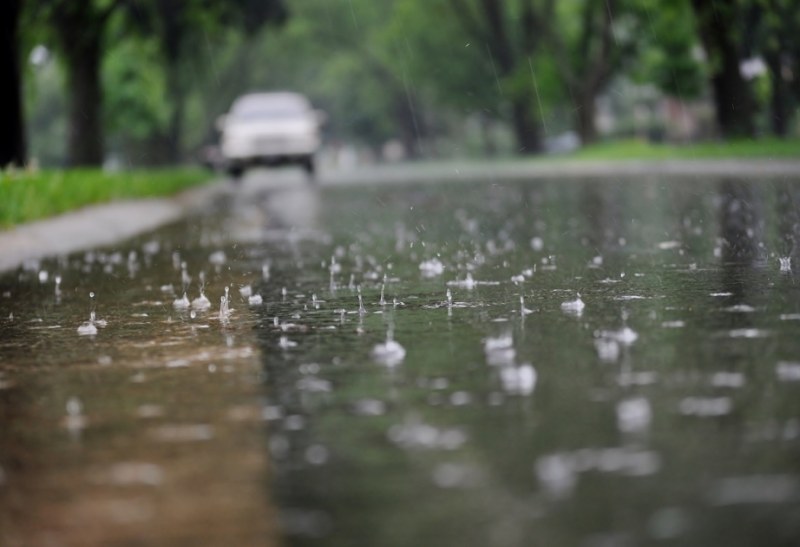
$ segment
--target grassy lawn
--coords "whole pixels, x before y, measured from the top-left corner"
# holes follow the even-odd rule
[[[747,140],[724,142],[706,142],[681,145],[677,144],[654,144],[638,140],[626,140],[598,143],[563,156],[564,159],[611,160],[666,160],[673,159],[682,160],[705,159],[761,159],[800,158],[800,139],[790,139],[782,140],[769,138],[760,140]]]
[[[206,171],[188,168],[184,169],[145,170],[114,172],[104,172],[98,169],[46,170],[35,173],[21,172],[0,172],[0,229],[30,221],[51,216],[88,205],[119,199],[130,199],[170,195],[186,188],[213,180],[213,175]]]

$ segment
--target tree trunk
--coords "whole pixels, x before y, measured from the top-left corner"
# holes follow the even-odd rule
[[[21,8],[21,0],[6,0],[0,10],[0,66],[4,67],[6,82],[0,86],[0,116],[4,121],[0,125],[0,169],[10,164],[24,166],[26,159],[26,150],[23,120],[23,109],[21,91],[19,38],[19,19]]]
[[[705,0],[691,0],[697,19],[699,32],[707,53],[711,60],[712,72],[711,82],[719,131],[723,137],[755,137],[755,102],[752,96],[749,84],[742,76],[740,70],[740,46],[735,35],[739,18],[736,2],[732,0],[709,2]]]
[[[768,68],[771,82],[770,113],[772,130],[775,135],[782,138],[786,137],[788,133],[789,121],[791,117],[790,106],[790,94],[788,86],[782,75],[781,56],[780,52],[770,52],[764,55]]]
[[[423,121],[416,110],[414,98],[409,90],[405,88],[404,93],[397,92],[394,97],[394,105],[395,121],[401,142],[402,142],[408,159],[418,159],[424,155],[422,140],[424,137],[425,129],[423,125]]]
[[[69,118],[68,141],[68,162],[70,166],[100,166],[103,161],[102,93],[100,78],[101,58],[101,31],[95,32],[90,28],[84,31],[80,37],[75,37],[70,41],[70,32],[65,32],[63,36],[68,78],[68,114]]]
[[[726,138],[739,138],[744,137],[751,138],[755,136],[755,125],[754,121],[755,105],[748,83],[741,76],[738,57],[729,52],[722,54],[724,57],[722,70],[716,73],[712,78],[712,86],[716,111],[716,118],[721,135]]]
[[[490,158],[497,156],[497,146],[492,129],[492,121],[489,117],[482,113],[479,113],[478,117],[481,133],[481,139],[483,147],[484,156]]]
[[[596,111],[595,98],[592,94],[590,97],[584,97],[577,106],[576,113],[577,132],[581,141],[581,145],[591,144],[597,140],[597,131],[595,121]]]
[[[167,89],[167,97],[170,109],[169,123],[165,133],[166,156],[168,163],[178,163],[181,158],[182,150],[181,141],[183,125],[185,96],[182,71],[180,62],[183,55],[184,34],[187,24],[186,3],[179,0],[161,0],[157,3],[161,26],[160,33],[160,40],[165,56],[165,62]]]
[[[166,136],[167,152],[168,161],[173,164],[180,163],[182,156],[182,136],[184,116],[184,111],[185,95],[178,71],[178,67],[176,66],[173,74],[168,74],[169,88],[169,99],[171,103],[171,114]]]
[[[519,153],[524,155],[535,154],[541,152],[543,148],[541,137],[539,131],[538,122],[532,114],[527,101],[521,100],[514,100],[512,103],[512,125],[517,143]]]

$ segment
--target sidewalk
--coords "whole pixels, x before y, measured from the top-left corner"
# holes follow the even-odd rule
[[[66,254],[88,248],[112,244],[177,220],[193,209],[201,206],[224,188],[224,184],[216,182],[192,189],[172,197],[164,198],[115,202],[90,206],[54,217],[25,224],[0,232],[0,272],[10,270],[30,260],[37,260],[47,256]]]

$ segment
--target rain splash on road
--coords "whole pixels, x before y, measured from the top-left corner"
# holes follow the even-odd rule
[[[204,214],[118,247],[32,264],[2,278],[0,364],[0,510],[7,538],[90,536],[100,545],[139,536],[172,545],[202,537],[219,544],[362,545],[495,545],[790,544],[800,538],[797,512],[800,499],[800,339],[800,292],[797,285],[800,187],[796,181],[645,179],[509,181],[336,188],[297,186],[254,188],[252,179]],[[89,514],[101,516],[78,530],[73,523]]]

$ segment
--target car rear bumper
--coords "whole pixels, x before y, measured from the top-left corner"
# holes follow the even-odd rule
[[[226,158],[226,162],[229,166],[234,165],[243,167],[258,166],[275,166],[291,164],[301,164],[307,162],[313,158],[313,153],[306,153],[304,154],[284,154],[274,155],[252,156],[232,157]]]
[[[313,154],[319,147],[320,143],[318,138],[309,137],[292,139],[282,138],[265,138],[231,141],[223,141],[222,150],[225,159],[242,161],[259,158],[263,159],[276,158],[306,157]]]

